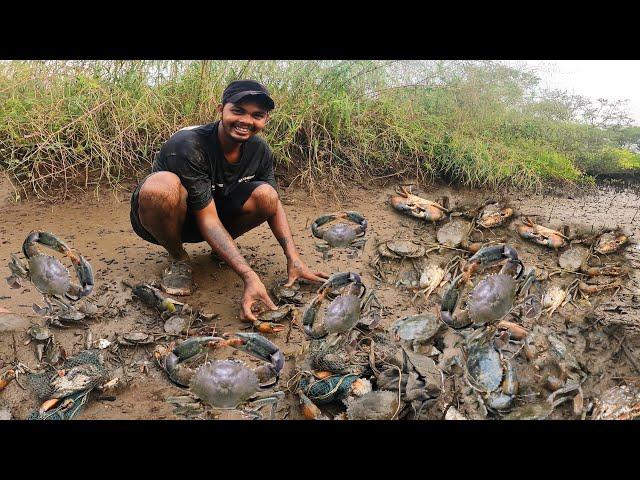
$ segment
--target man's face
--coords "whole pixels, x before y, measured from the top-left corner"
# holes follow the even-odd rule
[[[240,143],[245,142],[253,136],[263,130],[269,117],[269,113],[263,105],[250,101],[237,104],[231,103],[227,103],[223,105],[218,105],[218,110],[221,114],[221,122],[223,134],[232,141]]]

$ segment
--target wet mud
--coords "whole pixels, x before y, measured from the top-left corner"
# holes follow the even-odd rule
[[[4,278],[10,273],[6,265],[12,253],[21,256],[21,244],[31,230],[54,231],[93,265],[96,284],[90,300],[98,306],[98,314],[86,323],[94,339],[113,338],[120,333],[135,330],[163,334],[163,322],[157,313],[134,298],[123,280],[131,284],[158,281],[169,259],[163,249],[137,237],[129,224],[129,194],[92,196],[56,204],[34,201],[13,204],[11,187],[5,181],[0,184],[0,269]],[[378,241],[395,239],[435,241],[435,227],[399,214],[387,204],[394,185],[355,188],[342,198],[323,196],[310,197],[308,192],[290,187],[281,194],[298,250],[309,267],[327,272],[352,271],[360,273],[385,307],[380,327],[386,328],[399,318],[425,312],[437,312],[443,289],[436,289],[427,302],[412,301],[413,293],[390,282],[381,281],[371,264]],[[640,235],[640,193],[631,189],[602,186],[592,192],[557,195],[527,195],[517,192],[497,193],[422,184],[416,192],[431,200],[447,195],[452,206],[485,202],[489,198],[508,201],[515,211],[551,228],[569,224],[585,229],[622,226],[632,235],[626,262],[632,266],[631,276],[624,281],[627,294],[638,293],[640,258],[636,243]],[[638,383],[639,374],[629,357],[640,358],[640,336],[631,329],[610,332],[585,318],[588,308],[578,308],[569,304],[538,320],[571,347],[589,375],[582,387],[586,405],[612,386]],[[76,418],[85,419],[184,419],[166,399],[187,393],[173,384],[153,361],[153,344],[119,349],[120,374],[126,382],[116,395],[92,401]],[[193,307],[217,316],[191,325],[191,332],[218,333],[248,329],[239,317],[242,282],[227,266],[213,261],[208,244],[188,244],[197,288],[191,296],[179,298]],[[320,214],[342,210],[358,210],[368,219],[367,243],[358,255],[346,249],[332,249],[327,259],[316,248],[309,226]],[[236,240],[237,245],[268,288],[286,280],[286,260],[266,223]],[[4,280],[0,284],[0,306],[30,322],[43,323],[31,306],[42,303],[42,297],[27,280],[20,289],[11,289]],[[519,239],[513,227],[520,221],[516,218],[509,226],[496,230],[495,236],[504,236],[518,251],[525,265],[542,269],[556,267],[558,253]],[[13,331],[0,332],[0,373],[18,361],[33,367],[36,362],[33,344],[26,345],[24,326]],[[308,346],[305,336],[297,325],[270,337],[285,353],[286,365],[278,387],[284,390],[289,376]],[[0,394],[0,398],[15,419],[26,418],[39,404],[32,392],[13,381]],[[445,390],[429,413],[429,418],[443,418],[451,404],[460,407],[461,385],[455,378],[445,378]],[[68,356],[84,349],[86,332],[84,328],[52,329]],[[276,413],[276,418],[302,419],[297,397],[289,392]],[[226,346],[213,351],[208,358],[237,358],[254,365],[254,359]],[[454,252],[445,250],[429,252],[426,263],[444,263]],[[568,402],[558,407],[550,418],[576,418]],[[206,418],[248,418],[239,412],[219,410]],[[568,285],[573,278],[559,274],[545,284]],[[521,385],[534,384],[540,380],[522,371]],[[307,303],[312,297],[314,286],[302,286]],[[612,291],[591,297],[611,298]]]

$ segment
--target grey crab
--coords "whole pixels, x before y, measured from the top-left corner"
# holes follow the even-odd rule
[[[19,278],[27,279],[32,282],[38,291],[42,294],[47,306],[42,309],[33,307],[38,313],[47,314],[51,323],[62,327],[64,322],[77,322],[84,318],[85,314],[72,306],[69,301],[74,302],[88,295],[92,292],[94,284],[93,272],[90,263],[82,256],[77,254],[64,242],[56,236],[50,233],[38,231],[32,231],[26,238],[22,246],[22,251],[27,261],[23,262],[15,255],[11,254],[11,260],[8,265],[12,273],[6,280],[12,288],[20,288]],[[37,244],[47,246],[69,258],[73,265],[80,284],[72,284],[68,269],[55,257],[41,253],[37,248]]]
[[[314,237],[323,240],[316,245],[318,250],[325,251],[331,248],[346,247],[352,246],[358,248],[364,245],[365,241],[364,237],[367,227],[367,221],[361,213],[354,211],[347,211],[331,214],[326,214],[319,217],[312,223],[311,230]],[[352,223],[338,223],[328,226],[324,226],[331,222],[340,219],[346,219]]]
[[[528,318],[535,318],[542,312],[542,290],[535,276],[535,270],[531,269],[525,276],[524,271],[524,266],[518,258],[517,250],[505,244],[500,244],[483,248],[470,258],[462,273],[452,280],[450,287],[444,294],[441,304],[440,315],[444,323],[453,328],[464,328],[472,324],[476,327],[495,322],[506,316],[513,308],[517,297],[522,296],[523,315]],[[507,259],[499,274],[486,277],[476,284],[466,299],[466,308],[459,308],[460,290],[460,283],[467,283],[472,273],[482,266],[489,265]],[[532,286],[536,292],[530,294]]]
[[[191,392],[204,402],[216,408],[225,408],[234,409],[250,400],[255,404],[273,404],[272,419],[278,402],[285,394],[281,392],[261,392],[261,390],[272,387],[278,382],[280,373],[284,365],[284,355],[278,347],[261,335],[256,333],[238,333],[222,335],[225,339],[223,344],[243,351],[267,363],[252,369],[246,366],[243,362],[235,360],[216,360],[208,362],[197,369],[190,381],[189,386]]]
[[[366,288],[363,284],[359,275],[352,272],[343,272],[332,275],[320,288],[317,295],[311,301],[303,313],[302,320],[303,329],[307,336],[314,338],[321,338],[331,333],[344,333],[356,326],[360,320],[361,306],[361,298],[365,295]],[[323,301],[337,289],[346,286],[346,290],[333,299],[326,311],[323,322],[316,322],[318,312]]]

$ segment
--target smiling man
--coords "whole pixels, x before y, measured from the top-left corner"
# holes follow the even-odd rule
[[[263,283],[241,254],[233,240],[266,221],[287,257],[288,284],[298,279],[321,281],[328,276],[324,272],[311,272],[301,259],[294,244],[286,216],[278,195],[273,166],[273,155],[266,143],[258,134],[265,127],[274,104],[267,89],[257,82],[249,80],[232,81],[223,92],[222,101],[217,108],[222,120],[206,125],[184,128],[171,136],[161,149],[153,164],[152,171],[136,188],[131,199],[131,221],[133,229],[141,238],[164,247],[171,257],[171,265],[163,271],[161,286],[170,295],[189,295],[192,289],[192,270],[183,243],[207,242],[218,257],[225,262],[243,279],[244,287],[240,316],[247,320],[254,320],[255,316],[251,308],[256,301],[261,301],[271,308],[276,308],[268,295]]]

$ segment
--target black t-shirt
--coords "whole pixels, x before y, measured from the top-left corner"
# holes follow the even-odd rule
[[[240,160],[234,164],[229,163],[225,158],[220,146],[218,136],[218,121],[207,125],[184,128],[172,135],[163,145],[152,166],[152,172],[169,171],[177,175],[188,192],[188,209],[192,211],[200,210],[208,205],[214,196],[218,198],[230,194],[238,183],[259,180],[264,181],[277,188],[273,167],[273,153],[264,140],[256,134],[243,144]]]

